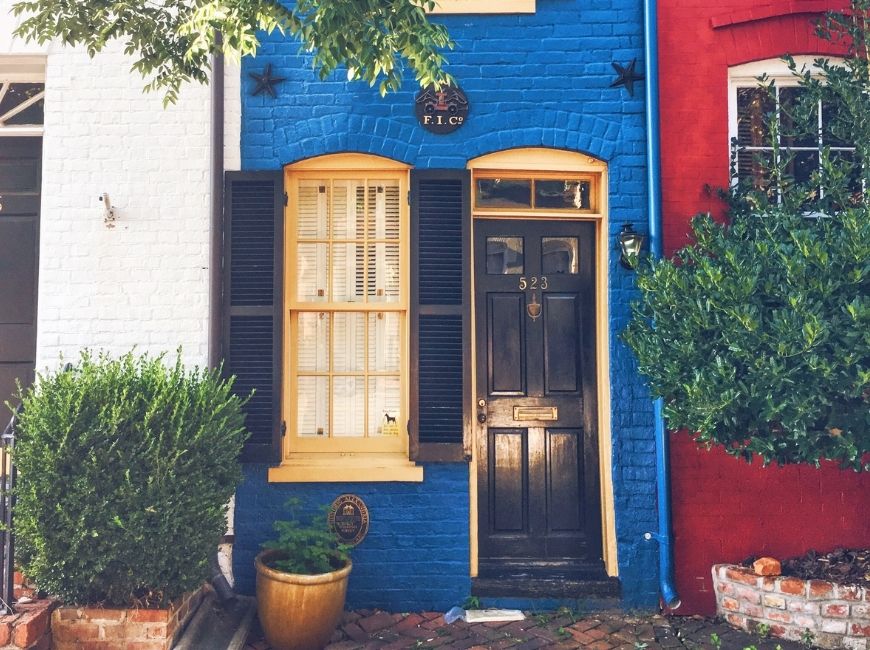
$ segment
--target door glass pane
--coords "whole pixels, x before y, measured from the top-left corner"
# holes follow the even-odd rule
[[[332,188],[331,213],[331,238],[338,240],[348,240],[363,239],[362,224],[363,217],[361,200],[357,200],[357,194],[362,194],[363,188],[355,181],[347,180],[343,181],[334,181]]]
[[[324,372],[329,370],[329,360],[328,356],[329,344],[329,326],[330,322],[329,315],[323,312],[303,312],[298,314],[298,328],[296,352],[297,356],[297,368],[301,371],[313,371]]]
[[[320,437],[328,437],[328,377],[299,376],[298,381],[297,428],[299,436]]]
[[[381,312],[374,314],[369,314],[368,340],[368,368],[370,372],[398,371],[400,364],[401,339],[400,334],[401,318],[400,314],[392,312]]]
[[[400,382],[398,376],[392,376],[380,377],[369,377],[369,436],[391,435],[395,436],[399,435],[400,397]]]
[[[400,202],[398,181],[379,181],[375,183],[370,183],[368,189],[368,239],[387,240],[399,240]]]
[[[542,251],[542,271],[543,275],[556,274],[577,274],[579,267],[579,243],[577,237],[543,237],[541,241]]]
[[[506,179],[496,178],[494,179],[477,179],[476,207],[487,208],[531,208],[531,179]]]
[[[535,208],[568,209],[590,209],[590,181],[567,180],[535,180]]]
[[[358,313],[335,312],[333,316],[333,371],[340,372],[356,371],[363,372],[365,359],[365,321],[364,314]]]
[[[398,302],[400,298],[399,253],[399,243],[378,243],[368,245],[367,294],[368,302]]]
[[[301,301],[322,302],[327,301],[327,244],[304,244],[300,243],[297,247],[297,299]]]
[[[313,180],[300,182],[299,186],[297,228],[297,235],[299,240],[310,239],[325,239],[327,235],[327,181]]]
[[[361,437],[365,435],[364,425],[365,403],[365,379],[361,377],[337,377],[333,377],[332,413],[334,432],[334,437]]]
[[[486,237],[486,260],[487,274],[522,274],[524,270],[524,241],[522,237]]]
[[[363,298],[364,276],[363,244],[350,244],[332,244],[332,301],[337,302],[361,302]]]

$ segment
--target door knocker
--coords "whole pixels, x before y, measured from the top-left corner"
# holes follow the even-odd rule
[[[532,295],[531,302],[527,306],[527,312],[530,318],[535,322],[541,313],[541,305],[537,299],[537,292],[532,290]]]

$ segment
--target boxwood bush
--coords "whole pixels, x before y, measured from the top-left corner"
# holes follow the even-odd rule
[[[163,357],[126,355],[118,359],[84,352],[76,364],[53,374],[40,375],[34,387],[25,391],[14,456],[19,472],[15,526],[19,563],[41,589],[69,603],[125,606],[162,606],[186,591],[197,588],[208,575],[208,562],[226,528],[226,506],[242,476],[237,459],[246,436],[240,399],[231,392],[231,382],[222,380],[218,371],[184,369],[179,356],[172,365]]]

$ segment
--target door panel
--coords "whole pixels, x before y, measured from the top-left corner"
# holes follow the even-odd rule
[[[525,341],[524,322],[522,318],[525,307],[523,296],[515,294],[496,294],[488,295],[488,339],[489,359],[488,370],[490,393],[494,395],[525,395]]]
[[[585,222],[481,219],[475,222],[474,248],[477,369],[478,510],[479,576],[485,576],[526,566],[559,569],[602,564],[600,539],[594,341],[594,224]]]
[[[0,137],[0,430],[4,429],[10,416],[3,404],[12,398],[16,390],[16,379],[26,386],[33,382],[36,341],[36,318],[40,185],[41,138]]]

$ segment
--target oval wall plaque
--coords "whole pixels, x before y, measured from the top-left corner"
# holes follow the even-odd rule
[[[448,134],[458,129],[465,123],[469,110],[469,103],[463,91],[457,87],[445,86],[436,91],[432,85],[418,92],[415,101],[415,113],[422,126],[431,132],[438,134]]]
[[[344,494],[337,497],[332,503],[328,516],[329,525],[342,543],[354,546],[360,543],[367,535],[369,524],[369,513],[366,505],[360,497],[352,494]]]

